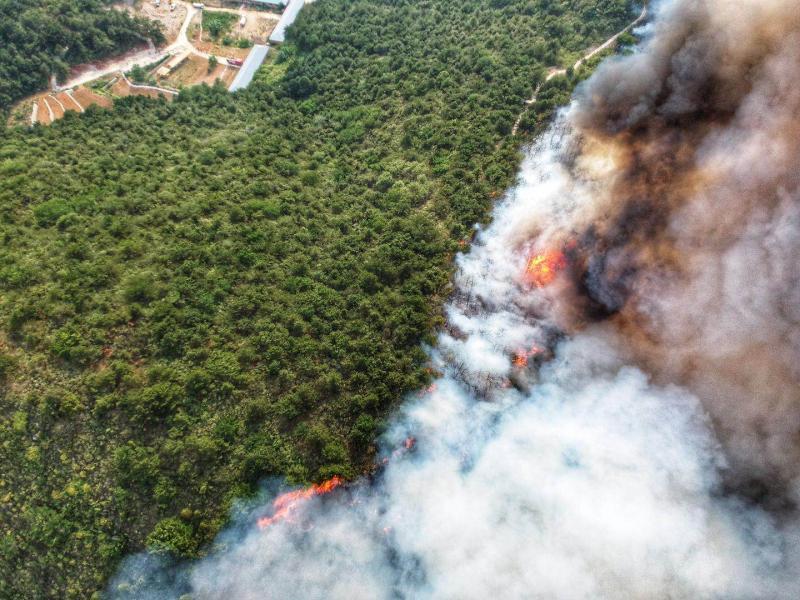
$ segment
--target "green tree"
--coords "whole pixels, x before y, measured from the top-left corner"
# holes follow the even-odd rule
[[[18,99],[47,87],[51,76],[64,81],[71,66],[121,53],[150,39],[156,44],[164,42],[163,33],[155,22],[140,18],[135,18],[125,11],[110,9],[108,0],[0,0],[0,28],[2,40],[0,47],[0,115]]]
[[[188,556],[201,552],[224,523],[233,499],[255,493],[265,476],[306,484],[335,475],[351,477],[370,469],[382,423],[400,399],[430,379],[421,342],[434,342],[454,256],[515,174],[520,140],[508,134],[524,102],[551,66],[564,66],[630,19],[626,3],[613,0],[399,0],[328,0],[307,5],[275,59],[266,62],[248,89],[231,95],[221,86],[186,88],[174,102],[134,96],[117,101],[113,110],[87,110],[47,127],[6,129],[0,138],[0,356],[14,357],[0,384],[0,515],[0,598],[85,598],[100,590],[124,553],[149,547]],[[527,131],[534,132],[587,72],[582,67],[570,78],[553,78],[529,111]],[[0,31],[26,26],[11,10]],[[67,17],[82,3],[63,0]]]

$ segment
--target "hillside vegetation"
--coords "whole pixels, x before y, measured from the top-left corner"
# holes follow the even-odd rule
[[[519,159],[517,141],[508,135],[523,103],[551,64],[563,63],[620,28],[633,12],[624,0],[320,0],[306,7],[286,43],[247,91],[231,95],[220,87],[187,89],[172,103],[133,97],[116,102],[115,109],[70,113],[52,126],[0,131],[0,598],[85,598],[101,588],[122,555],[147,545],[184,556],[198,555],[224,522],[233,499],[253,494],[265,477],[307,483],[338,474],[351,478],[368,469],[383,419],[402,396],[428,382],[421,342],[434,340],[454,252],[466,245],[472,228],[511,181]],[[575,81],[562,78],[526,121],[534,129]]]
[[[128,13],[111,9],[109,0],[0,0],[0,116],[16,100],[46,88],[53,74],[60,80],[66,77],[70,66],[87,62],[117,54],[143,43],[149,38],[158,43],[163,41],[163,35],[155,23],[139,18],[132,18]]]

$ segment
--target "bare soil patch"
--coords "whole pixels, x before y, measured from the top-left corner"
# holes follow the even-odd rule
[[[73,91],[73,94],[77,101],[86,109],[91,105],[95,104],[103,108],[110,108],[113,103],[111,99],[105,96],[100,95],[85,87],[80,87]]]
[[[223,57],[219,57],[219,62],[213,70],[209,71],[209,60],[197,55],[190,55],[183,63],[166,77],[159,79],[159,84],[165,86],[173,88],[187,87],[204,83],[211,85],[219,78],[228,86],[233,80],[238,69],[227,66]]]
[[[86,63],[72,67],[69,72],[68,81],[87,73],[98,72],[98,77],[102,75],[101,71],[103,71],[110,65],[117,63],[122,63],[141,54],[149,52],[149,48],[147,44],[143,44],[126,52],[90,63]],[[69,83],[61,85],[70,85]]]
[[[61,102],[61,103],[66,111],[70,111],[80,112],[80,110],[71,97],[65,92],[60,92],[54,96]]]
[[[218,77],[222,80],[226,87],[230,87],[239,69],[232,68],[225,65],[221,73]]]
[[[168,45],[176,40],[180,31],[181,26],[185,18],[187,10],[184,4],[176,1],[174,10],[170,10],[169,0],[161,0],[160,6],[155,6],[152,0],[139,0],[131,7],[126,5],[119,7],[133,15],[144,17],[157,22],[161,23]]]
[[[205,83],[212,86],[219,78],[227,88],[232,82],[238,69],[232,68],[220,62],[214,70],[203,78],[199,83]]]
[[[202,52],[212,55],[217,56],[220,60],[224,58],[235,58],[244,59],[250,51],[250,48],[240,48],[231,45],[227,46],[214,42],[205,40],[192,41],[196,48]]]
[[[141,88],[135,87],[131,87],[126,80],[120,78],[111,88],[112,93],[117,96],[144,96],[154,98],[164,97],[171,100],[173,96],[170,94],[165,94],[152,89]]]
[[[53,122],[50,116],[50,111],[44,97],[40,97],[37,101],[38,107],[38,115],[37,122],[44,124],[49,124]]]
[[[159,80],[159,83],[166,86],[176,88],[192,85],[201,81],[208,75],[208,60],[197,55],[192,54],[178,67],[167,76]]]
[[[54,121],[63,117],[65,111],[61,104],[51,95],[45,98],[45,100],[49,105],[52,111],[54,116]]]
[[[245,25],[241,25],[238,19],[231,27],[229,31],[215,40],[202,27],[202,14],[194,15],[186,35],[198,50],[221,57],[245,58],[250,48],[239,48],[236,43],[240,40],[246,40],[253,44],[266,44],[269,36],[277,24],[276,16],[272,13],[260,11],[228,11],[224,12],[235,12],[238,17],[245,16]],[[223,43],[226,38],[232,43],[227,44]]]
[[[265,13],[257,11],[245,11],[246,21],[244,27],[240,27],[238,23],[232,28],[231,35],[239,38],[243,38],[255,43],[265,43],[278,22],[272,13]]]

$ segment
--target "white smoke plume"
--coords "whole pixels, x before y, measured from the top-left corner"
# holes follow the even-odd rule
[[[259,529],[255,520],[270,511],[269,506],[242,512],[201,562],[174,566],[144,554],[127,559],[108,591],[115,598],[267,598],[388,599],[421,598],[708,599],[800,598],[797,515],[800,444],[799,358],[800,274],[800,9],[795,0],[673,0],[662,3],[641,53],[609,62],[580,90],[575,103],[529,151],[517,184],[495,208],[491,225],[480,231],[470,252],[458,258],[455,293],[447,308],[448,325],[431,357],[442,376],[428,392],[407,402],[383,442],[388,454],[410,435],[417,441],[412,452],[398,452],[375,477],[303,502],[294,518]],[[532,257],[558,253],[545,283],[531,273]]]

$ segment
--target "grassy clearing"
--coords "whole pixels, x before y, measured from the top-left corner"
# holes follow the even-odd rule
[[[208,32],[210,36],[213,40],[217,40],[223,35],[229,32],[232,27],[238,20],[238,16],[232,13],[207,10],[202,10],[202,26],[203,30]]]

